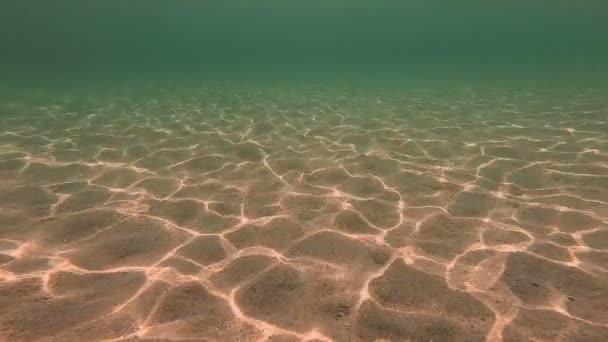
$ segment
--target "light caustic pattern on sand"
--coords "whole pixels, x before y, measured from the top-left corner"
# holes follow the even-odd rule
[[[77,96],[2,103],[0,143],[0,335],[8,341],[59,340],[97,340],[346,341],[490,341],[559,340],[608,341],[608,100],[595,95],[541,96],[519,91],[477,93],[469,91],[435,93],[407,92],[390,98],[334,92],[255,92],[227,95],[219,90],[201,89],[186,96],[169,92],[152,97]]]

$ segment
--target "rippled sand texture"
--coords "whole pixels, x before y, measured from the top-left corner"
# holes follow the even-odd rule
[[[60,97],[40,94],[2,103],[0,147],[0,336],[9,341],[136,340],[305,341],[512,341],[545,340],[608,341],[608,100],[591,92],[536,95],[525,90],[396,91],[392,94],[294,90],[242,91],[207,88],[185,92],[169,91],[151,95],[77,95]]]

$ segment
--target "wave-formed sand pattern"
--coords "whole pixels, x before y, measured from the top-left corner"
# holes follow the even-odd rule
[[[202,89],[185,96],[170,92],[156,96],[77,96],[2,103],[0,155],[0,336],[11,341],[129,340],[314,341],[500,341],[554,340],[600,341],[608,339],[608,111],[605,98],[594,95],[543,96],[522,92],[447,91],[440,95],[409,91],[389,98],[334,92],[244,92],[228,96],[223,89]]]

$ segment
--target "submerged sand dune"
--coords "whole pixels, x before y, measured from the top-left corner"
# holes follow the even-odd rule
[[[252,90],[212,88],[119,94],[29,94],[0,102],[0,339],[10,341],[176,340],[265,341],[447,341],[608,340],[608,100],[594,91],[538,93],[528,89],[420,90],[361,92],[342,90],[261,89]]]

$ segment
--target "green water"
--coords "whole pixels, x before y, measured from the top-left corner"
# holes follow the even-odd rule
[[[603,70],[608,52],[605,42],[607,5],[600,1],[467,1],[449,5],[442,1],[340,1],[229,1],[181,1],[174,3],[163,1],[12,1],[3,5],[0,37],[3,42],[2,69],[17,78],[47,75],[59,78],[74,75],[90,74],[95,77],[115,73],[127,79],[139,76],[167,78],[194,74],[198,77],[213,74],[222,77],[254,73],[256,78],[314,73],[316,78],[330,77],[345,73],[372,75],[380,72],[401,78],[413,73],[440,75],[449,73],[487,75],[498,72],[523,76],[527,74],[593,74]]]

